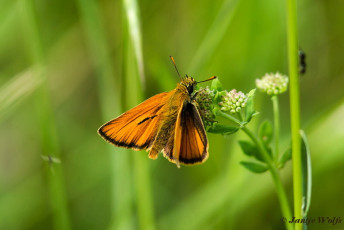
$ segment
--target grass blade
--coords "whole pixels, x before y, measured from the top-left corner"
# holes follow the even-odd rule
[[[38,121],[41,131],[41,138],[42,142],[41,147],[41,155],[52,155],[60,159],[60,148],[58,139],[56,126],[53,115],[54,114],[50,98],[50,94],[47,81],[44,82],[46,83],[37,89],[36,98],[36,107]],[[47,173],[50,196],[51,209],[54,222],[54,229],[62,229],[66,230],[71,229],[70,224],[66,193],[65,191],[62,164],[58,164],[54,169],[54,174],[51,170]],[[28,0],[26,1],[22,1],[23,13],[23,19],[29,41],[32,60],[34,67],[35,75],[39,81],[43,81],[47,79],[47,73],[40,71],[44,68],[46,60],[44,50],[39,33],[39,28],[36,19],[34,3],[32,0]]]
[[[303,205],[302,214],[303,218],[306,218],[308,213],[311,201],[312,180],[312,173],[311,156],[307,137],[304,131],[300,129],[300,133],[302,142],[302,148],[301,146],[302,153],[303,183]]]
[[[197,51],[192,59],[191,65],[187,69],[193,74],[197,70],[202,73],[202,68],[212,57],[217,47],[224,36],[234,16],[237,9],[238,3],[239,5],[240,0],[226,0],[223,4],[217,16],[209,29]]]
[[[99,8],[96,1],[92,0],[89,1],[77,0],[78,6],[81,16],[82,22],[86,32],[89,47],[92,54],[94,64],[97,71],[97,78],[100,97],[102,118],[104,123],[122,112],[121,95],[121,90],[120,86],[121,80],[118,76],[116,79],[112,66],[112,61],[109,53],[110,49],[106,38],[100,15]],[[112,196],[112,219],[109,228],[112,229],[133,229],[133,223],[132,196],[130,192],[132,190],[130,174],[130,155],[125,153],[127,150],[120,149],[116,149],[112,146],[108,145],[108,151],[114,166],[113,169]],[[127,175],[127,177],[124,181],[122,175]]]
[[[139,23],[139,14],[136,0],[123,0],[124,8],[126,14],[127,26],[129,35],[129,39],[125,36],[126,45],[127,49],[125,50],[126,60],[126,93],[125,91],[127,105],[131,107],[135,106],[141,102],[143,98],[144,71],[143,66],[143,60],[141,44],[141,35]],[[154,218],[154,212],[152,198],[151,186],[148,161],[146,154],[139,153],[133,158],[135,167],[133,169],[136,188],[138,215],[140,229],[155,229]]]
[[[123,0],[123,2],[128,22],[128,26],[130,37],[130,39],[134,47],[135,56],[136,58],[138,71],[141,82],[141,87],[144,87],[145,82],[144,69],[143,60],[142,47],[141,36],[141,32],[139,24],[138,10],[138,6],[136,0]]]

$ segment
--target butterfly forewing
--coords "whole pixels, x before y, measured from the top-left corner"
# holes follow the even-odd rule
[[[159,127],[159,117],[164,111],[166,103],[169,97],[169,91],[164,93],[158,94],[148,99],[137,106],[102,126],[98,131],[101,136],[108,141],[118,146],[135,149],[137,150],[144,149],[149,149],[153,142]]]
[[[172,160],[177,163],[188,164],[196,164],[204,162],[208,156],[208,143],[206,135],[202,121],[196,106],[192,103],[186,102],[180,112],[177,119],[175,130],[174,141],[174,145],[172,151]]]

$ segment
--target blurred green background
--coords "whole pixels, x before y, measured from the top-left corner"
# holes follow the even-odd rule
[[[246,138],[242,133],[226,136],[208,134],[211,155],[205,164],[179,169],[161,156],[155,161],[148,159],[146,151],[137,152],[113,147],[100,138],[96,132],[102,124],[154,94],[173,89],[179,79],[168,56],[173,54],[181,73],[202,80],[216,74],[227,91],[234,88],[246,92],[255,87],[255,79],[269,72],[287,73],[286,27],[285,1],[265,0],[184,1],[84,0],[67,1],[21,0],[0,0],[0,229],[258,229],[283,229],[282,216],[270,174],[252,174],[238,164],[246,158],[237,145],[238,138]],[[306,52],[307,72],[301,79],[302,126],[309,138],[313,167],[313,193],[309,217],[344,217],[343,177],[344,173],[344,92],[343,38],[344,13],[344,0],[303,0],[298,2],[299,45]],[[289,99],[287,93],[280,96],[281,110],[281,149],[287,149],[289,142]],[[249,127],[255,130],[259,121],[272,118],[271,101],[267,96],[257,92],[256,105],[260,114]],[[292,206],[291,162],[280,172]],[[309,229],[339,229],[344,227],[343,223],[334,226],[327,224],[312,224]]]

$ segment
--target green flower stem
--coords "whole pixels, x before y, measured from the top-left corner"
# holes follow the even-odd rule
[[[241,121],[234,117],[230,115],[219,110],[217,113],[217,115],[218,115],[231,121],[241,126],[242,126],[242,125]]]
[[[244,119],[242,113],[240,112],[242,111],[238,112],[239,120],[242,122]]]
[[[292,149],[293,169],[293,178],[294,200],[294,216],[298,219],[302,218],[302,175],[301,152],[301,143],[299,129],[300,131],[300,110],[299,89],[298,66],[298,50],[297,21],[296,0],[287,0],[287,31],[288,53],[289,70],[290,82],[290,106],[291,128]],[[302,224],[296,224],[295,227],[297,229],[302,229]]]
[[[274,125],[274,137],[275,147],[275,151],[273,151],[273,158],[276,162],[278,160],[279,148],[279,126],[280,122],[279,115],[279,104],[278,97],[277,95],[273,95],[271,99],[273,103],[273,107]]]
[[[277,192],[281,207],[281,209],[283,216],[288,220],[292,219],[291,218],[291,212],[286,194],[277,170],[275,165],[269,155],[265,149],[262,144],[248,128],[244,126],[242,129],[251,139],[257,146],[261,153],[263,158],[267,164],[269,168],[269,170],[272,176]],[[293,225],[286,222],[286,229],[291,230],[293,230]]]

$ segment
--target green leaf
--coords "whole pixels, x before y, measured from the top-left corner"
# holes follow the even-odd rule
[[[252,118],[257,115],[259,115],[260,112],[254,111],[251,117]]]
[[[219,123],[214,123],[207,131],[211,133],[222,134],[223,134],[227,135],[232,134],[238,131],[240,129],[237,127],[232,126],[217,124]]]
[[[222,91],[222,85],[217,77],[216,79],[212,80],[211,89],[211,90]]]
[[[272,151],[271,147],[267,146],[266,145],[266,150],[268,154],[269,154],[271,158],[273,157],[272,152]]]
[[[303,194],[302,215],[303,216],[307,216],[307,215],[311,201],[312,178],[312,174],[311,159],[309,147],[307,138],[305,132],[302,130],[300,130],[301,140],[301,148],[302,174]]]
[[[268,170],[268,166],[265,164],[257,162],[251,162],[241,161],[240,164],[241,164],[247,169],[252,172],[257,173],[262,173]]]
[[[249,94],[248,92],[248,97],[253,97],[255,93],[256,89],[254,88],[255,89],[250,90]]]
[[[252,118],[254,116],[258,114],[254,109],[254,105],[253,100],[254,94],[256,89],[251,90],[248,94],[248,98],[247,103],[245,109],[245,113],[246,121],[249,122]]]
[[[272,139],[273,134],[273,130],[272,126],[270,122],[266,120],[261,125],[259,129],[259,137],[266,147],[267,146],[270,144],[270,143]]]
[[[240,141],[238,142],[241,148],[245,155],[252,157],[254,157],[258,160],[262,162],[265,162],[263,158],[261,156],[259,150],[256,145],[255,145],[250,142],[246,141]]]
[[[288,148],[282,155],[278,163],[278,168],[283,168],[286,162],[290,160],[291,160],[292,156],[292,152],[291,148]]]
[[[220,110],[219,103],[220,101],[221,103],[223,93],[225,92],[223,91],[216,91],[215,89],[215,94],[213,104],[215,104],[215,105],[214,107]]]

